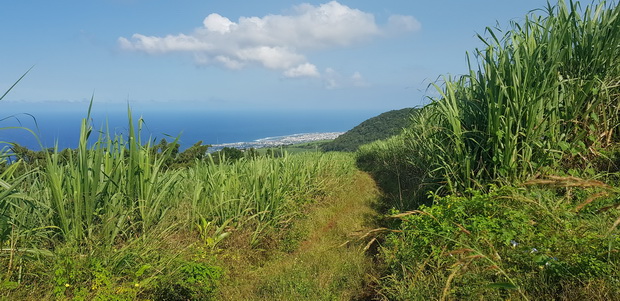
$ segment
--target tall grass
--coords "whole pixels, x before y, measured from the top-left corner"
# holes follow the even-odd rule
[[[145,232],[161,219],[168,206],[162,204],[171,194],[171,187],[178,179],[178,172],[170,172],[163,176],[162,171],[162,163],[168,153],[156,154],[150,150],[150,143],[142,144],[140,136],[142,120],[138,120],[138,130],[136,131],[129,109],[129,128],[126,139],[121,135],[114,137],[101,133],[97,140],[89,147],[89,140],[92,130],[88,117],[82,121],[79,142],[75,152],[69,152],[67,163],[63,164],[59,162],[60,154],[57,150],[47,156],[46,164],[44,169],[45,181],[35,189],[39,189],[37,195],[44,196],[40,201],[49,207],[52,212],[51,224],[59,228],[61,237],[66,241],[81,242],[102,241],[104,245],[111,246],[122,232],[135,234]]]
[[[48,154],[45,166],[41,171],[30,176],[28,192],[35,197],[41,208],[48,208],[49,221],[41,221],[41,226],[52,226],[58,230],[57,239],[91,247],[96,243],[110,247],[116,242],[141,235],[165,219],[165,215],[172,210],[189,210],[185,224],[194,225],[202,218],[221,224],[232,220],[239,224],[251,220],[258,234],[266,225],[273,226],[290,214],[301,203],[309,201],[325,192],[324,181],[351,171],[353,163],[349,157],[332,154],[286,155],[280,158],[260,157],[215,164],[213,160],[197,161],[195,166],[183,169],[164,169],[163,164],[171,155],[169,151],[153,152],[151,142],[143,143],[141,135],[142,119],[138,120],[136,130],[130,112],[127,139],[121,135],[113,137],[103,133],[93,142],[89,140],[92,130],[87,118],[82,122],[80,138],[77,149],[68,153],[68,157],[64,162],[58,149]]]
[[[214,159],[210,155],[178,169],[167,165],[178,156],[174,148],[157,149],[152,140],[142,136],[142,118],[135,122],[129,109],[127,132],[114,135],[105,130],[95,131],[90,125],[90,109],[80,125],[80,137],[75,150],[45,150],[43,160],[19,161],[6,165],[0,175],[0,272],[0,296],[18,299],[31,294],[30,286],[41,287],[36,293],[45,297],[77,298],[78,294],[87,298],[117,296],[121,290],[131,299],[170,294],[189,294],[195,291],[178,292],[174,283],[185,283],[186,279],[167,279],[190,267],[214,267],[213,255],[204,251],[214,249],[223,238],[240,234],[234,245],[253,248],[280,236],[304,204],[323,199],[335,185],[347,180],[355,169],[351,155],[311,153],[291,155],[285,153],[282,157],[248,156],[239,160]],[[124,289],[129,281],[131,289]]]
[[[0,281],[12,277],[16,264],[16,254],[18,251],[17,245],[25,241],[27,242],[34,232],[41,229],[33,229],[28,226],[28,219],[33,213],[37,209],[34,205],[31,198],[20,189],[27,181],[29,173],[19,172],[20,166],[20,162],[9,165],[8,158],[12,156],[10,148],[11,143],[7,141],[0,141],[0,165],[3,169],[0,173],[0,258],[4,258],[8,257],[5,274],[0,276]],[[31,71],[32,67],[13,83],[0,98],[1,102],[15,86]],[[26,128],[16,127],[0,127],[0,131],[13,130],[19,129],[34,135],[32,131]],[[32,253],[41,253],[34,249],[23,248],[24,251]],[[10,117],[4,117],[1,122]],[[20,272],[18,277],[22,277]]]
[[[419,157],[423,154],[415,151],[411,146],[411,141],[401,134],[382,141],[377,141],[367,145],[363,145],[358,149],[357,156],[357,165],[363,170],[370,172],[377,183],[382,189],[385,201],[383,205],[389,207],[394,207],[402,209],[416,207],[426,196],[426,192],[434,190],[434,184],[430,183],[434,179],[429,179],[426,170],[426,166],[416,163],[420,162],[425,165],[427,158]]]
[[[562,163],[579,167],[598,148],[606,146],[616,140],[619,121],[617,101],[620,93],[620,8],[613,2],[604,1],[582,8],[579,2],[560,0],[557,5],[528,14],[521,23],[512,22],[507,30],[487,27],[485,35],[479,36],[485,46],[468,56],[469,70],[465,75],[456,78],[446,77],[441,85],[435,85],[440,96],[434,99],[415,116],[411,127],[404,135],[412,163],[425,168],[423,173],[427,174],[448,191],[461,191],[468,188],[480,188],[490,181],[510,182],[524,179],[539,171],[541,167]],[[536,15],[542,11],[544,16]]]
[[[341,154],[306,154],[290,155],[286,154],[281,158],[264,157],[245,159],[226,164],[213,164],[214,161],[200,162],[193,168],[186,170],[184,174],[185,198],[191,199],[193,220],[198,216],[203,216],[220,223],[232,220],[237,223],[251,222],[255,230],[255,237],[259,237],[262,230],[268,227],[275,227],[279,223],[288,219],[293,214],[298,214],[297,210],[301,204],[312,201],[326,193],[326,181],[341,178],[352,171],[353,165],[351,158]]]
[[[620,7],[614,2],[601,2],[583,7],[579,2],[560,0],[557,5],[531,12],[522,22],[512,22],[508,29],[488,28],[480,39],[485,45],[468,56],[469,69],[465,75],[456,78],[445,77],[443,83],[435,86],[439,95],[412,117],[412,124],[401,136],[365,146],[358,153],[358,164],[393,186],[398,183],[397,191],[403,193],[389,205],[407,212],[391,215],[396,220],[385,223],[392,229],[380,249],[380,256],[386,264],[386,276],[380,280],[379,294],[390,300],[440,300],[506,299],[617,300],[619,294],[617,282],[620,261],[616,253],[618,216],[617,188],[598,181],[558,176],[575,173],[588,178],[608,171],[595,165],[604,152],[615,156],[618,140],[620,81]],[[400,180],[403,173],[413,175],[412,179]],[[617,177],[605,177],[617,186]]]
[[[170,236],[187,237],[212,248],[233,230],[250,235],[248,247],[255,247],[268,236],[277,237],[304,204],[322,199],[335,182],[345,181],[354,169],[353,158],[347,155],[311,153],[278,157],[249,157],[238,160],[214,160],[210,156],[182,168],[171,168],[165,164],[173,161],[173,147],[156,151],[151,139],[142,137],[142,118],[135,123],[128,109],[128,132],[114,136],[102,129],[94,138],[89,109],[87,116],[81,123],[78,145],[74,150],[46,150],[44,160],[25,163],[20,160],[8,166],[0,175],[0,242],[2,246],[0,264],[9,269],[5,275],[0,275],[0,288],[6,283],[11,286],[23,283],[53,285],[56,296],[68,296],[79,291],[66,285],[78,282],[99,281],[97,271],[104,271],[111,278],[118,273],[121,282],[130,279],[146,279],[144,285],[158,285],[153,281],[172,259],[153,254],[155,247],[139,247],[163,245]],[[151,266],[159,266],[148,273],[151,278],[139,275]],[[142,258],[147,256],[153,261],[143,263]],[[65,254],[55,258],[54,253]]]

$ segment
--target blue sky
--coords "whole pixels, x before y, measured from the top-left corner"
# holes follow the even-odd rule
[[[39,109],[57,109],[87,102],[94,93],[95,102],[124,107],[128,103],[164,109],[253,110],[332,110],[353,109],[379,112],[424,104],[427,86],[443,74],[459,74],[466,71],[465,53],[481,45],[475,33],[483,33],[486,26],[507,26],[510,20],[520,21],[528,11],[547,5],[543,0],[506,1],[502,0],[368,1],[292,1],[270,0],[259,1],[159,0],[34,0],[6,2],[0,12],[0,32],[3,42],[0,51],[0,90],[4,91],[32,65],[34,69],[4,100]]]

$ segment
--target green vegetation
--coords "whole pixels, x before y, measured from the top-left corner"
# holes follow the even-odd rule
[[[487,47],[481,50],[476,50],[469,74],[454,79],[446,77],[443,87],[436,86],[441,96],[416,114],[411,127],[404,135],[405,142],[411,150],[408,159],[439,183],[446,181],[440,186],[448,191],[456,191],[468,188],[480,188],[493,181],[511,182],[524,179],[546,166],[563,163],[566,167],[583,165],[595,149],[608,146],[612,142],[619,115],[616,97],[619,91],[617,83],[620,72],[618,63],[620,48],[616,47],[620,39],[616,8],[608,9],[605,2],[595,7],[587,7],[580,15],[578,3],[568,7],[561,1],[557,7],[548,7],[548,17],[527,16],[523,24],[512,24],[512,28],[499,37],[493,29],[487,28],[490,38],[481,38]]]
[[[324,151],[346,151],[350,152],[355,151],[362,145],[370,143],[379,140],[385,139],[401,133],[403,129],[409,125],[411,115],[416,109],[406,108],[404,109],[388,111],[365,121],[332,141],[321,146]]]
[[[380,281],[379,293],[389,300],[506,299],[616,300],[620,298],[620,291],[617,284],[620,268],[617,237],[620,212],[618,206],[617,143],[619,80],[620,6],[605,2],[583,7],[579,2],[560,3],[547,7],[544,16],[528,15],[522,23],[512,23],[508,30],[486,28],[488,38],[480,37],[485,46],[470,56],[470,72],[458,78],[445,78],[443,84],[436,86],[441,96],[414,114],[411,125],[401,135],[362,147],[358,153],[358,166],[372,173],[386,193],[385,207],[389,209],[385,222],[393,231],[386,236],[379,253],[385,265],[385,275]]]
[[[364,300],[373,294],[372,288],[373,278],[378,276],[373,266],[372,259],[365,254],[364,250],[366,243],[361,237],[375,226],[374,222],[375,212],[372,208],[377,200],[377,189],[372,180],[367,174],[356,172],[344,179],[329,192],[321,202],[309,204],[301,209],[299,215],[272,255],[258,262],[248,263],[249,256],[244,249],[228,257],[232,266],[237,267],[230,272],[236,276],[225,279],[220,287],[222,300]]]
[[[145,299],[168,300],[203,300],[216,297],[221,280],[229,268],[219,258],[224,242],[233,236],[237,247],[249,250],[267,250],[285,234],[302,207],[321,199],[349,178],[354,169],[352,157],[339,154],[311,153],[293,156],[242,158],[226,159],[224,155],[216,157],[205,154],[206,148],[199,143],[180,154],[174,143],[152,144],[141,137],[142,120],[133,122],[129,111],[129,130],[126,135],[112,137],[102,132],[94,143],[88,144],[92,129],[85,118],[81,126],[81,135],[77,149],[60,152],[54,149],[36,153],[43,158],[23,156],[21,160],[7,166],[2,174],[0,237],[2,245],[0,263],[2,267],[0,295],[10,299],[69,299],[128,300]]]
[[[440,96],[422,109],[390,112],[392,120],[411,120],[401,133],[360,147],[356,154],[316,151],[324,142],[295,147],[305,152],[292,155],[283,148],[245,151],[227,148],[209,155],[201,141],[180,154],[177,142],[155,144],[141,137],[142,119],[134,123],[129,110],[127,135],[111,137],[103,131],[94,143],[87,143],[93,131],[86,118],[82,123],[78,149],[35,152],[13,145],[0,151],[0,297],[12,300],[54,299],[63,300],[372,300],[620,300],[620,276],[620,147],[618,102],[620,90],[620,6],[605,2],[582,7],[580,3],[560,1],[556,6],[549,5],[540,17],[532,13],[506,30],[488,28],[482,39],[485,48],[473,52],[468,73],[436,86]],[[381,118],[361,125],[358,134],[384,133],[402,126]],[[392,125],[376,131],[375,125],[385,122]],[[345,143],[353,148],[359,136]]]
[[[488,192],[470,191],[464,196],[451,195],[434,199],[434,205],[392,215],[398,221],[398,232],[387,236],[382,252],[388,272],[382,282],[381,294],[392,300],[452,299],[469,300],[483,298],[489,300],[511,299],[528,300],[617,300],[620,292],[617,282],[620,275],[617,231],[613,225],[619,214],[617,199],[608,196],[618,190],[600,182],[569,177],[559,177],[551,181],[532,181],[524,187],[505,186],[500,188],[492,187]],[[536,186],[537,182],[545,186]]]
[[[280,155],[284,152],[291,154],[295,154],[307,152],[318,152],[322,151],[322,147],[327,144],[334,140],[320,140],[316,141],[304,143],[285,145],[275,148],[260,148],[255,150],[261,155],[276,156]]]

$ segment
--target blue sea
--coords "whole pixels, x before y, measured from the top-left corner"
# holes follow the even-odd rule
[[[146,138],[158,141],[163,138],[171,142],[178,135],[182,150],[200,141],[204,144],[216,144],[253,141],[268,137],[293,135],[303,133],[345,132],[367,119],[382,112],[363,110],[234,110],[211,110],[187,107],[168,107],[164,108],[158,107],[154,108],[144,107],[131,109],[135,124],[140,117],[144,120],[142,135],[144,143]],[[59,149],[75,148],[78,142],[81,122],[87,114],[89,104],[49,106],[2,104],[0,112],[0,128],[0,142],[14,142],[35,150],[45,147],[53,147],[56,143]],[[90,121],[94,129],[93,136],[97,136],[100,131],[126,136],[128,129],[128,121],[127,104],[112,107],[108,106],[103,108],[93,107]],[[32,133],[18,127],[29,128]]]

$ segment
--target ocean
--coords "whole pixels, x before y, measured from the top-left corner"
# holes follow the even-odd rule
[[[161,138],[171,141],[178,136],[182,150],[201,140],[205,144],[218,144],[253,141],[269,137],[284,136],[306,133],[345,132],[363,121],[380,113],[375,111],[352,110],[348,111],[312,110],[288,110],[270,111],[266,110],[256,111],[245,110],[231,111],[211,111],[202,109],[180,108],[151,108],[132,109],[132,116],[135,123],[141,116],[144,121],[142,135],[143,139],[149,138],[158,142]],[[43,147],[52,147],[57,143],[59,149],[77,147],[81,121],[86,115],[88,106],[47,107],[33,106],[13,106],[7,105],[0,112],[0,142],[14,142],[35,150],[40,149],[39,139]],[[99,131],[108,128],[111,133],[126,135],[128,128],[127,106],[121,105],[113,109],[107,108],[99,110],[93,108],[91,119],[94,131],[92,136],[97,136]],[[36,136],[26,130],[17,127],[29,128]]]

